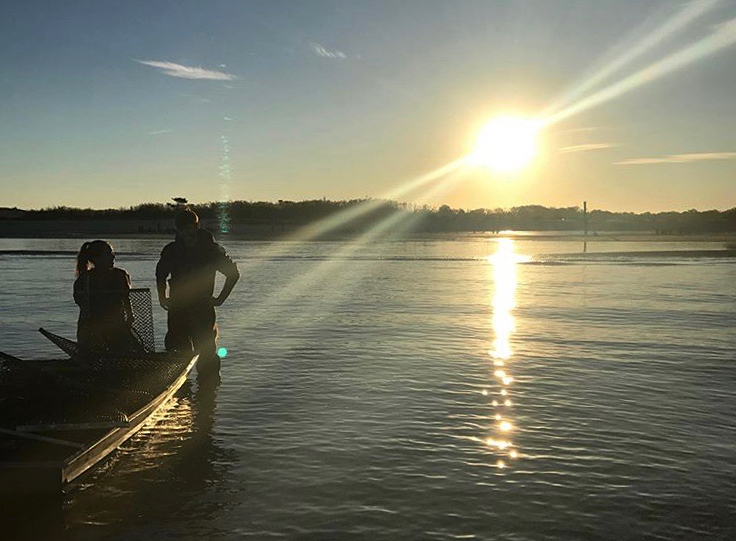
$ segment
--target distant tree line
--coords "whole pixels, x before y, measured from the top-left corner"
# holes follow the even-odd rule
[[[257,224],[301,226],[326,218],[336,213],[362,205],[369,207],[371,211],[363,213],[343,228],[351,230],[362,230],[400,212],[411,218],[416,230],[440,232],[445,231],[556,230],[583,230],[583,210],[579,207],[550,208],[538,205],[529,205],[510,208],[462,210],[443,205],[438,208],[382,200],[362,199],[334,201],[319,199],[303,201],[254,202],[246,201],[216,202],[189,205],[204,221],[221,219],[225,215],[230,224]],[[736,208],[724,211],[717,210],[649,213],[613,212],[602,210],[592,210],[587,213],[588,231],[652,231],[661,234],[680,234],[736,231]],[[147,203],[125,208],[99,210],[75,208],[63,206],[33,210],[0,208],[0,220],[156,220],[168,222],[183,205],[184,199],[175,197],[176,203]]]

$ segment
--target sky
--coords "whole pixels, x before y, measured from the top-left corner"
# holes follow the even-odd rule
[[[190,201],[390,198],[405,202],[457,208],[506,208],[530,204],[563,207],[588,203],[589,208],[636,212],[736,208],[736,0],[618,0],[612,3],[571,0],[234,1],[30,1],[6,3],[0,26],[0,206],[26,208],[58,206],[113,208],[185,197]],[[480,128],[499,114],[540,118],[539,154],[527,168],[511,174],[465,165],[447,169],[472,151]]]

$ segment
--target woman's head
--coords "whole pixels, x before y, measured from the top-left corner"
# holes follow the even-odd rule
[[[112,268],[114,263],[115,255],[111,245],[105,241],[101,240],[94,240],[83,244],[77,256],[76,274],[79,275],[89,271],[91,267],[98,268]]]

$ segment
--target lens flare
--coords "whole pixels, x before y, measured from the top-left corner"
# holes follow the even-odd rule
[[[221,163],[219,167],[219,175],[221,180],[220,191],[219,217],[220,233],[229,233],[230,229],[230,218],[228,212],[228,203],[230,200],[230,189],[232,182],[232,175],[230,163],[230,155],[231,149],[229,141],[224,134],[220,137],[222,148]]]
[[[716,27],[712,34],[629,76],[580,100],[561,110],[545,118],[545,126],[554,124],[584,111],[600,105],[651,82],[683,68],[703,58],[719,51],[736,43],[736,18],[725,22]]]
[[[683,5],[680,11],[654,29],[647,31],[645,37],[634,45],[629,47],[617,57],[595,72],[577,86],[569,91],[566,95],[555,104],[549,107],[542,116],[549,116],[581,97],[617,72],[661,43],[671,36],[687,27],[695,20],[714,8],[720,0],[695,0]]]

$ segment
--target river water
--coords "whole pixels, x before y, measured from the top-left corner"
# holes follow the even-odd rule
[[[71,492],[55,502],[20,502],[2,512],[14,537],[49,539],[481,539],[508,540],[735,539],[736,525],[736,257],[711,257],[723,244],[612,240],[589,242],[585,255],[580,242],[540,237],[463,235],[421,239],[327,242],[278,242],[222,241],[241,267],[242,279],[226,305],[219,309],[220,345],[227,349],[219,386],[200,386],[194,376],[167,410]],[[35,330],[41,326],[73,338],[77,311],[71,297],[75,240],[0,240],[0,350],[25,358],[59,356]],[[151,287],[161,240],[114,240],[118,265],[128,270],[137,287]],[[155,308],[159,345],[165,328],[164,312]]]

